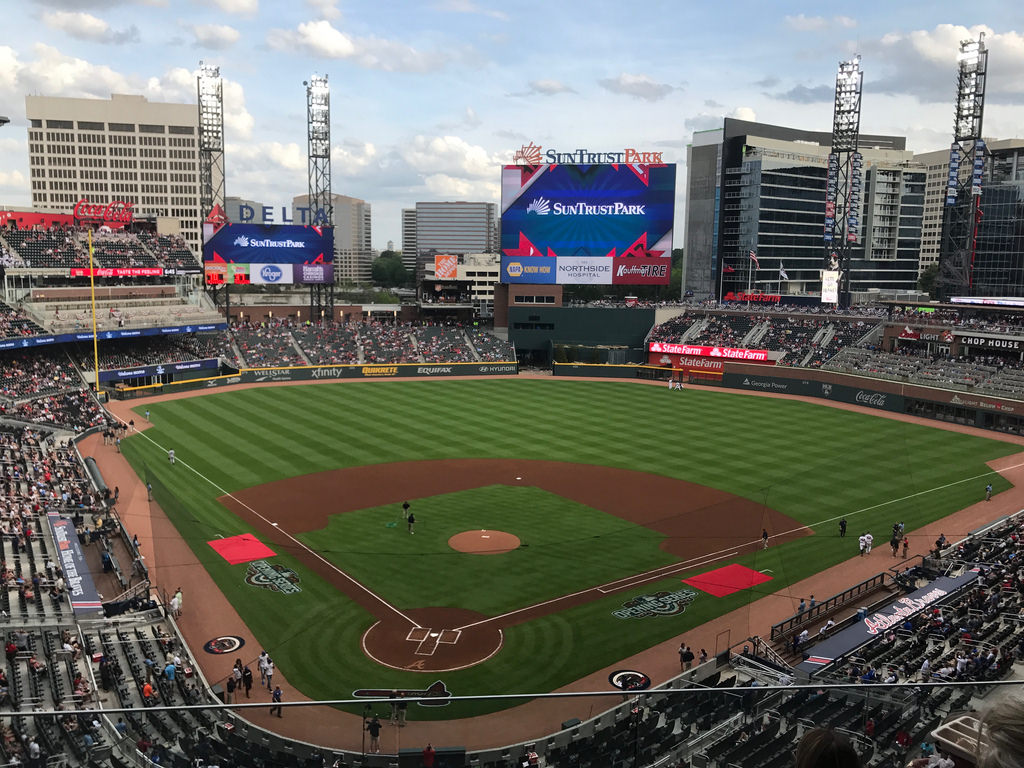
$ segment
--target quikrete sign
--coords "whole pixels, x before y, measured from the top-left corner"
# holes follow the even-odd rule
[[[985,349],[995,349],[1015,351],[1021,351],[1024,340],[1016,338],[1012,339],[1006,338],[999,338],[961,335],[956,337],[961,345],[976,347],[981,347]]]

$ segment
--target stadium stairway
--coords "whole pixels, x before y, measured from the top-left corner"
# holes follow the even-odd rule
[[[307,355],[293,335],[289,332],[289,336],[292,345],[306,365],[312,365],[311,361]]]
[[[703,332],[709,323],[709,319],[705,317],[694,322],[690,326],[680,337],[680,343],[685,343],[696,336]]]
[[[465,341],[468,349],[471,353],[475,362],[480,362],[482,359],[464,328],[461,332],[461,336]]]

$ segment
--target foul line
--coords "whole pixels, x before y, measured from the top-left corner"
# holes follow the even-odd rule
[[[761,545],[763,540],[760,538],[732,547],[733,552],[726,552],[729,548],[705,554],[674,564],[620,579],[600,585],[564,595],[455,628],[461,630],[501,620],[514,615],[592,592],[609,594],[653,580],[670,576],[674,573],[714,562],[737,553],[740,548]],[[981,474],[948,483],[869,506],[775,534],[769,536],[770,539],[786,536],[842,519],[948,488],[967,482],[972,482],[1002,472],[1024,467],[1023,462],[996,470],[990,470]]]
[[[217,490],[224,496],[228,497],[273,528],[281,533],[300,548],[346,579],[395,614],[416,627],[420,626],[417,622],[389,603],[367,587],[283,529],[279,524],[274,523],[241,500],[221,487],[189,464],[176,458],[176,463],[180,463]],[[144,432],[136,432],[162,451],[167,451]],[[124,420],[117,416],[124,424]]]

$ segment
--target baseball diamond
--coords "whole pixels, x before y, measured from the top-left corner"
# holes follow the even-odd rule
[[[124,454],[153,485],[157,501],[235,610],[294,687],[313,699],[332,699],[363,688],[423,688],[435,674],[454,695],[494,692],[525,693],[557,689],[848,558],[850,551],[832,534],[838,514],[881,531],[897,513],[910,530],[972,503],[975,477],[991,477],[998,491],[1010,486],[984,464],[1017,449],[1005,443],[807,403],[692,390],[683,399],[657,388],[617,382],[517,380],[396,382],[361,386],[345,383],[245,388],[134,406],[153,409],[153,427],[125,441]],[[680,582],[731,562],[766,575],[771,581],[718,596]],[[207,545],[209,539],[252,532],[276,554],[263,564],[229,565]],[[520,544],[484,557],[450,546],[451,538],[482,530],[514,535]],[[511,706],[516,702],[456,702],[414,713],[418,719],[459,719]],[[404,500],[417,517],[414,537],[400,520]],[[787,437],[799,432],[830,436],[811,445]],[[158,460],[173,442],[180,458],[174,467]],[[770,547],[762,549],[761,529],[770,531]]]

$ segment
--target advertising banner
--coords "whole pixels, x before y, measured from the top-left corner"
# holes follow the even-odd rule
[[[206,263],[205,268],[206,285],[235,284],[250,284],[250,264],[221,263]]]
[[[88,277],[92,276],[109,278],[110,277],[159,277],[164,275],[164,271],[162,268],[150,267],[130,267],[126,268],[95,268],[91,270],[88,268],[70,268],[70,277]]]
[[[689,371],[716,373],[723,373],[724,365],[722,359],[685,355],[674,355],[650,352],[648,356],[648,364],[655,366],[668,366]]]
[[[226,323],[146,328],[142,329],[114,329],[98,333],[98,339],[108,340],[160,335],[216,331],[224,330],[228,327]],[[0,340],[0,350],[20,348],[30,348],[70,342],[91,342],[93,338],[92,332],[71,333]]]
[[[560,284],[601,284],[608,285],[612,284],[613,259],[598,257],[557,257],[556,262],[556,282]]]
[[[649,352],[704,357],[721,358],[727,360],[734,360],[752,362],[769,362],[769,354],[767,350],[735,348],[725,347],[679,344],[663,342],[650,342],[649,347]]]
[[[457,276],[458,256],[454,255],[443,255],[439,254],[435,256],[434,268],[435,267],[434,275],[436,279],[455,279]]]
[[[501,254],[519,258],[532,256],[610,258],[626,256],[671,257],[675,196],[675,164],[593,164],[584,165],[561,164],[504,166],[502,173]],[[576,273],[585,284],[602,284],[588,270]],[[636,273],[645,282],[655,282],[652,276]],[[567,282],[574,272],[567,268],[562,282]],[[667,285],[669,278],[666,273],[662,283]],[[621,282],[628,285],[624,272]]]
[[[904,412],[904,397],[899,394],[865,389],[849,385],[772,375],[757,375],[726,371],[723,376],[722,383],[725,387],[812,397],[832,400],[895,412]]]
[[[58,554],[57,562],[63,573],[73,609],[76,614],[99,612],[102,607],[100,596],[93,581],[72,520],[53,514],[48,514],[48,519]]]
[[[812,654],[797,667],[808,674],[816,674],[824,667],[858,649],[866,643],[883,634],[886,630],[900,626],[908,619],[929,608],[943,603],[975,582],[979,575],[977,570],[971,570],[954,577],[940,577],[927,585],[895,601],[882,609],[859,620],[851,626],[835,633],[813,645]]]
[[[334,249],[333,229],[329,227],[292,225],[234,224],[226,223],[210,235],[203,247],[203,262],[223,263],[296,264],[328,263],[333,262]]]
[[[822,270],[822,288],[821,303],[838,303],[839,299],[838,293],[840,272],[837,270]]]
[[[302,264],[294,265],[295,282],[302,284],[329,284],[334,282],[334,267],[333,263],[320,263],[318,264]]]
[[[613,258],[612,284],[666,284],[670,278],[671,268],[671,257],[655,257],[640,256],[636,257],[617,257]]]
[[[242,372],[241,383],[288,381],[298,381],[347,378],[377,379],[382,378],[421,378],[480,375],[518,375],[518,363],[514,361],[503,362],[428,364],[407,363],[403,364],[382,364],[290,367],[283,368],[249,369]]]
[[[254,263],[249,265],[249,276],[251,284],[293,284],[293,265],[288,263]]]
[[[156,376],[161,376],[167,373],[178,373],[195,370],[216,370],[219,366],[219,359],[206,359],[201,360],[153,365],[140,366],[131,369],[109,370],[100,370],[99,375],[100,382],[121,381],[128,379]]]
[[[501,282],[505,283],[546,284],[554,284],[556,280],[556,259],[547,257],[513,257],[501,256]]]

